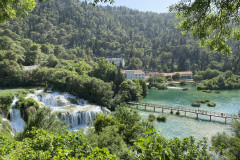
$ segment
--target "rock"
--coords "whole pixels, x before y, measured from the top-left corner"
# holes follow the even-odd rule
[[[36,112],[36,108],[33,106],[31,106],[26,109],[21,109],[20,112],[21,110],[21,115],[25,122],[27,122],[29,118],[29,116],[35,113]]]

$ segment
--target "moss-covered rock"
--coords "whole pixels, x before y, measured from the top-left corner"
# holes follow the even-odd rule
[[[76,99],[72,98],[68,98],[68,101],[73,104],[78,105],[79,105],[78,101]]]
[[[148,119],[148,121],[152,122],[156,119],[155,115],[151,114],[149,114]]]
[[[213,102],[209,102],[207,105],[210,107],[215,107],[216,105],[217,104]]]
[[[196,107],[200,107],[200,105],[202,104],[198,103],[195,102],[191,104],[191,106]]]
[[[166,116],[157,116],[156,120],[160,122],[165,122],[166,120]]]

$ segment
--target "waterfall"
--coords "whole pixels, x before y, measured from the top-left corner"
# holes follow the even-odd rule
[[[58,117],[62,120],[66,122],[64,123],[72,129],[76,129],[80,128],[85,127],[89,124],[91,124],[99,113],[103,113],[99,106],[98,110],[87,111],[71,112],[63,112],[58,114]]]
[[[25,121],[22,119],[21,114],[19,109],[15,108],[14,108],[10,110],[10,120],[12,127],[13,128],[15,132],[23,131],[25,125]]]
[[[91,124],[94,120],[97,114],[102,113],[110,113],[109,109],[103,108],[99,107],[101,106],[92,105],[88,104],[87,101],[78,98],[74,96],[67,93],[62,93],[56,92],[46,93],[42,91],[44,90],[36,90],[35,93],[28,94],[25,98],[31,98],[39,102],[40,105],[50,107],[53,111],[54,112],[59,112],[58,117],[60,119],[64,121],[65,121],[66,126],[67,125],[73,130],[80,128],[86,127],[89,123]],[[10,110],[10,120],[13,128],[15,132],[17,132],[22,131],[25,125],[25,121],[22,118],[19,109],[14,108]],[[17,100],[16,96],[12,105],[13,106],[14,106]]]

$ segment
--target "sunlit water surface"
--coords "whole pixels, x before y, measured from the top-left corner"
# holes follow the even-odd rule
[[[206,93],[196,90],[195,86],[187,86],[188,90],[184,91],[178,87],[174,88],[170,88],[167,90],[149,90],[148,94],[141,102],[157,104],[160,104],[168,106],[197,110],[206,110],[210,112],[224,113],[231,114],[237,114],[240,109],[240,90],[236,90],[220,91],[220,94],[216,94],[215,92],[210,93]],[[155,122],[155,126],[158,131],[160,131],[162,135],[168,139],[175,137],[184,138],[182,137],[195,136],[199,140],[205,137],[209,139],[218,132],[222,132],[224,131],[229,133],[229,125],[224,124],[224,119],[220,118],[212,117],[212,122],[209,121],[209,116],[199,115],[198,121],[196,118],[196,114],[191,113],[187,113],[187,118],[182,111],[180,116],[171,115],[169,110],[164,110],[164,113],[162,114],[162,109],[156,109],[155,113],[153,112],[153,108],[147,108],[147,111],[144,110],[144,107],[140,107],[140,114],[145,118],[147,118],[149,114],[155,114],[156,116],[160,115],[165,115],[167,118],[166,122]],[[212,102],[216,102],[216,107],[208,107],[207,104],[203,104],[199,107],[192,107],[191,104],[197,100],[201,100],[202,99],[208,99]],[[231,119],[226,122],[231,123]]]

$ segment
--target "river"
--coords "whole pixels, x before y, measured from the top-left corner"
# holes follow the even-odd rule
[[[240,90],[230,90],[220,91],[220,94],[216,94],[215,92],[209,93],[197,91],[195,86],[187,86],[188,90],[184,92],[181,87],[174,87],[167,90],[149,90],[148,95],[140,102],[159,104],[180,108],[195,109],[205,110],[211,112],[223,113],[232,114],[237,114],[240,109]],[[200,115],[198,121],[196,118],[196,114],[191,113],[187,113],[187,117],[183,116],[184,113],[181,112],[182,116],[177,116],[169,114],[170,110],[165,110],[163,114],[161,113],[161,109],[156,109],[156,113],[152,112],[154,108],[148,108],[146,112],[143,108],[138,112],[146,119],[150,113],[155,115],[165,115],[167,118],[166,122],[155,122],[154,124],[156,129],[161,132],[162,135],[168,139],[175,137],[181,138],[190,136],[194,136],[199,140],[205,137],[209,139],[218,132],[225,132],[229,133],[230,125],[231,120],[228,120],[228,125],[224,124],[224,119],[212,117],[213,122],[209,122],[209,116]],[[192,107],[191,104],[197,100],[201,100],[204,99],[208,99],[212,102],[216,102],[216,107],[208,107],[207,104],[203,104],[199,107]]]

